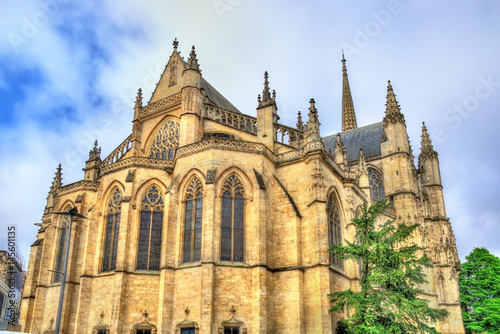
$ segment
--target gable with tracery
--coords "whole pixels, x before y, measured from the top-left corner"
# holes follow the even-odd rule
[[[164,126],[161,127],[153,138],[149,154],[149,158],[164,159],[173,160],[175,156],[176,151],[178,147],[179,143],[180,128],[179,123],[172,121],[167,121]]]

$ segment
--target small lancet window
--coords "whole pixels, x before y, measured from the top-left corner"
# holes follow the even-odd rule
[[[385,198],[385,192],[383,180],[383,176],[373,168],[368,168],[368,170],[369,184],[371,188],[370,193],[371,191],[371,198],[373,202],[376,202]]]
[[[102,266],[102,272],[110,271],[114,271],[116,268],[117,252],[121,213],[122,193],[117,187],[112,191],[112,195],[108,203],[106,219],[105,238]]]
[[[160,129],[155,137],[150,150],[150,158],[164,159],[173,160],[179,143],[179,138],[180,134],[179,127],[179,123],[169,121]]]
[[[59,235],[57,251],[56,255],[53,282],[56,283],[61,282],[62,276],[63,264],[66,245],[67,240],[67,236],[69,224],[69,216],[63,215],[61,219],[59,230]],[[69,207],[64,211],[69,211],[70,207]]]
[[[333,191],[328,197],[326,210],[327,212],[328,226],[329,244],[332,245],[341,244],[342,242],[341,223],[339,207],[337,200]],[[343,269],[343,262],[332,252],[330,252],[330,263],[339,267]]]
[[[229,261],[242,262],[244,259],[244,189],[240,180],[235,174],[231,174],[226,180],[223,185],[222,191],[221,220],[221,261]]]
[[[140,225],[138,249],[138,253],[137,270],[159,270],[160,265],[161,245],[163,215],[164,203],[161,194],[155,185],[147,191],[142,200],[140,216]]]
[[[195,175],[189,182],[185,195],[185,206],[184,229],[183,254],[183,263],[200,261],[201,257],[202,222],[203,206],[203,188],[202,184],[198,178]]]

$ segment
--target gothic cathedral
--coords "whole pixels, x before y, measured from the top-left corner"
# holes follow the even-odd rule
[[[270,89],[267,71],[264,76],[264,88],[258,99],[255,117],[242,113],[202,77],[194,46],[187,61],[178,53],[176,40],[173,51],[148,104],[144,105],[140,89],[135,103],[132,132],[117,148],[102,160],[97,141],[83,169],[84,179],[64,186],[61,181],[62,170],[60,164],[51,186],[37,239],[32,245],[22,300],[21,323],[25,332],[53,333],[53,322],[56,317],[66,242],[69,233],[67,216],[54,214],[74,207],[89,219],[77,218],[72,224],[61,326],[62,333],[126,334],[297,333],[334,333],[339,316],[329,313],[329,292],[358,287],[359,265],[351,261],[341,261],[328,252],[329,245],[353,239],[355,232],[351,220],[359,213],[361,205],[387,198],[391,205],[382,218],[401,223],[420,223],[414,242],[434,260],[423,293],[433,307],[449,310],[450,316],[436,326],[445,334],[464,333],[460,309],[457,274],[459,263],[453,231],[446,215],[438,157],[426,128],[422,126],[421,149],[416,167],[404,117],[389,81],[386,108],[381,122],[358,128],[345,63],[343,58],[342,132],[321,137],[319,116],[314,99],[310,99],[307,116],[299,113],[295,127],[280,124],[275,92]]]

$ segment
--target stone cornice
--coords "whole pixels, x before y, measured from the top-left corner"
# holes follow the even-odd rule
[[[132,157],[121,159],[115,162],[105,166],[101,167],[101,176],[124,169],[134,167],[138,167],[158,169],[163,169],[165,170],[173,168],[175,164],[175,160],[160,159],[145,157],[139,157],[136,156]]]
[[[60,194],[68,193],[77,190],[85,190],[96,191],[98,186],[98,182],[91,181],[85,180],[81,180],[61,187],[59,195]]]

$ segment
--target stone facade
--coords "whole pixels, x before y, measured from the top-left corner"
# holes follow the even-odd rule
[[[61,328],[63,333],[134,333],[226,333],[232,329],[234,333],[334,333],[339,316],[330,314],[328,293],[349,288],[357,289],[359,276],[358,265],[350,261],[338,262],[327,250],[332,242],[352,241],[355,231],[351,222],[362,203],[388,198],[393,205],[382,218],[422,224],[414,240],[435,261],[424,294],[432,305],[450,311],[449,319],[437,325],[443,333],[464,333],[458,296],[457,273],[459,265],[453,232],[445,211],[438,159],[424,126],[422,137],[422,152],[417,166],[408,140],[405,121],[389,82],[385,117],[382,122],[357,128],[344,60],[344,115],[347,131],[321,138],[318,109],[311,98],[306,123],[299,114],[296,128],[280,124],[275,93],[270,90],[266,72],[263,93],[258,97],[257,117],[243,114],[219,93],[202,77],[194,47],[187,61],[180,57],[176,40],[171,57],[149,102],[144,106],[140,89],[136,101],[131,135],[102,161],[97,142],[90,152],[82,180],[68,185],[61,185],[62,167],[58,168],[50,190],[38,237],[32,246],[23,298],[21,320],[24,332],[33,332],[35,322],[39,329],[47,330],[56,316],[61,276],[46,269],[60,271],[68,223],[54,212],[76,207],[86,218],[73,221]]]

